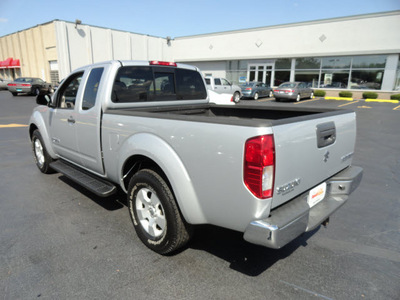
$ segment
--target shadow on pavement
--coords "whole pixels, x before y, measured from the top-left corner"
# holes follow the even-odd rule
[[[311,232],[305,233],[287,245],[280,249],[271,249],[246,242],[243,238],[243,233],[238,232],[210,225],[203,225],[196,227],[194,236],[188,247],[194,249],[205,251],[210,253],[230,263],[230,268],[246,275],[251,276],[258,276],[280,260],[290,256],[297,248],[307,246],[307,240],[318,231],[320,227]]]

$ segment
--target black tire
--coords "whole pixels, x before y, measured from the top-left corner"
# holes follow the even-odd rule
[[[31,93],[33,96],[38,96],[40,93],[40,89],[37,87],[33,87]]]
[[[150,249],[160,254],[169,254],[184,246],[190,240],[191,234],[191,226],[185,222],[180,212],[172,192],[168,185],[160,175],[154,171],[149,169],[144,169],[133,175],[129,183],[127,199],[130,215],[136,232],[141,241]]]
[[[12,92],[13,97],[14,96],[17,96],[19,94],[16,92]]]
[[[54,169],[51,169],[50,164],[53,160],[48,153],[43,142],[43,140],[39,130],[36,129],[33,133],[32,136],[32,147],[34,159],[37,166],[41,172],[47,174],[54,173]]]
[[[301,96],[302,95],[298,94],[295,100],[297,102],[299,102],[301,100]]]
[[[240,99],[240,93],[239,92],[235,92],[233,95],[233,99],[234,103],[239,103]]]
[[[273,97],[273,93],[274,92],[270,91],[268,96],[269,98]]]
[[[260,95],[256,92],[254,95],[253,99],[256,100],[258,100],[259,96]]]
[[[279,98],[275,98],[276,103],[277,102],[280,102],[282,100]]]

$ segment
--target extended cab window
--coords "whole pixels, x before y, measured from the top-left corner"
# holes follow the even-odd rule
[[[156,101],[205,99],[207,99],[207,94],[203,80],[199,72],[191,70],[174,68],[168,68],[158,67],[156,68],[144,66],[127,66],[119,69],[113,86],[112,97],[112,102],[133,102]]]
[[[74,109],[75,103],[83,73],[84,72],[80,72],[72,75],[68,78],[66,80],[59,89],[57,99],[57,106],[58,108],[69,109]]]
[[[96,98],[101,78],[104,68],[95,68],[91,70],[91,71],[88,79],[86,85],[83,97],[82,108],[83,110],[87,110],[95,106]]]

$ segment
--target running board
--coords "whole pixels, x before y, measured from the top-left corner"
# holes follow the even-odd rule
[[[56,171],[63,174],[68,178],[89,190],[90,191],[101,197],[107,197],[113,194],[117,191],[117,187],[113,184],[104,180],[81,169],[69,163],[65,162],[61,160],[58,160],[50,163],[50,167]]]

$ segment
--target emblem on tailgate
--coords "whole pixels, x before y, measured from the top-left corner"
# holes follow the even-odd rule
[[[296,178],[290,182],[276,188],[277,193],[278,195],[280,194],[285,195],[293,191],[296,186],[300,185],[301,180],[300,178]]]

